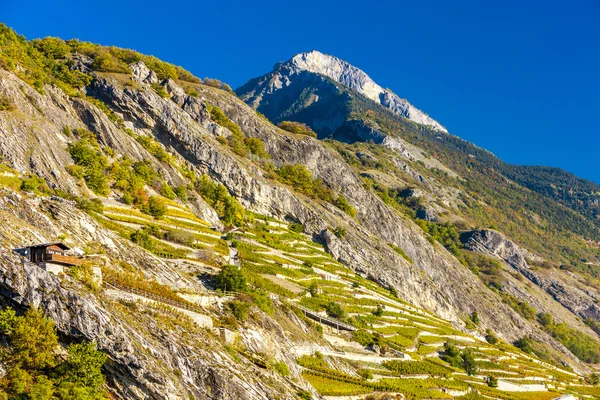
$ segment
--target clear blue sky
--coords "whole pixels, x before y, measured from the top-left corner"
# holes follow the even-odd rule
[[[493,152],[508,162],[557,166],[600,183],[600,4],[599,0],[547,1],[353,1],[306,0],[301,2],[273,1],[122,1],[106,0],[99,2],[72,1],[2,0],[0,6],[0,20],[28,38],[51,36],[73,38],[135,49],[183,66],[202,78],[208,76],[226,81],[235,89],[249,79],[269,72],[274,63],[288,59],[296,53],[313,49],[337,56],[363,69],[382,86],[390,88],[445,125],[451,132]]]

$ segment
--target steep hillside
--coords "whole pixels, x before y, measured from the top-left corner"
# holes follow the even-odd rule
[[[28,42],[4,27],[0,31],[0,132],[1,178],[2,302],[21,313],[30,305],[40,308],[56,325],[62,344],[91,340],[109,357],[103,368],[108,390],[114,398],[230,399],[317,398],[322,395],[403,393],[414,398],[443,398],[480,393],[495,398],[553,398],[565,392],[596,393],[588,376],[599,355],[597,334],[581,320],[598,321],[596,289],[577,274],[557,269],[534,268],[546,258],[523,250],[507,239],[462,243],[455,225],[461,222],[465,231],[476,226],[477,210],[490,199],[475,191],[466,191],[470,176],[397,136],[385,146],[327,142],[278,128],[216,81],[201,81],[181,68],[129,50],[50,38]],[[83,264],[55,275],[13,253],[12,248],[60,240],[80,252]],[[103,283],[94,278],[92,267],[101,267]],[[539,302],[532,312],[525,300],[528,295]],[[537,311],[554,317],[536,320]],[[510,247],[520,258],[500,250]],[[2,391],[17,390],[3,382]]]

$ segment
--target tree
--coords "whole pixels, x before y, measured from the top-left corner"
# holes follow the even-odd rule
[[[150,196],[148,203],[148,213],[154,217],[159,218],[165,215],[168,209],[166,204],[164,200],[156,196]]]
[[[99,399],[103,399],[102,388],[105,382],[105,379],[101,372],[101,367],[105,363],[107,356],[97,350],[95,343],[87,342],[88,343],[72,344],[67,347],[68,355],[67,360],[57,368],[61,377],[58,381],[58,386],[57,391],[62,398]]]
[[[221,270],[217,278],[217,288],[223,291],[230,291],[243,292],[247,290],[247,285],[246,278],[238,267],[233,265],[225,265]]]
[[[498,387],[498,380],[496,377],[492,376],[488,376],[486,380],[489,387],[496,388]]]
[[[498,338],[495,336],[494,332],[490,329],[489,328],[486,332],[486,334],[485,338],[487,342],[491,344],[495,344],[498,342]]]
[[[514,344],[516,347],[527,353],[531,353],[533,352],[533,348],[530,341],[526,336],[515,341]]]
[[[325,309],[328,315],[335,318],[343,318],[347,315],[345,310],[339,303],[330,301],[326,306]]]
[[[476,362],[472,353],[470,350],[464,350],[461,355],[462,361],[462,366],[466,373],[471,376],[476,375],[478,370],[477,367]]]
[[[107,357],[97,350],[95,344],[91,343],[72,344],[67,347],[67,358],[63,362],[58,352],[58,339],[54,323],[39,310],[32,306],[23,316],[19,316],[10,308],[0,312],[0,327],[9,345],[2,349],[0,360],[7,371],[0,383],[0,399],[65,400],[101,400],[106,398],[104,388],[105,381],[101,369]]]
[[[130,234],[130,239],[131,241],[148,250],[151,250],[153,247],[153,243],[146,229],[138,229],[138,230]]]
[[[549,313],[541,313],[539,314],[538,315],[538,319],[541,325],[545,327],[549,327],[549,326],[553,325],[553,318],[551,314]]]
[[[473,311],[473,312],[470,317],[471,321],[476,325],[478,325],[480,321],[478,315],[476,311]]]
[[[446,342],[444,345],[444,351],[440,358],[454,367],[460,367],[462,363],[462,360],[459,349],[451,342]]]
[[[383,315],[384,311],[381,305],[378,304],[376,308],[372,313],[373,313],[373,315],[380,317]]]
[[[23,317],[16,319],[13,331],[10,336],[11,345],[11,349],[9,357],[9,363],[24,369],[33,370],[41,370],[54,367],[57,361],[54,352],[58,345],[58,341],[54,324],[52,321],[44,317],[41,311],[32,306],[27,311]]]

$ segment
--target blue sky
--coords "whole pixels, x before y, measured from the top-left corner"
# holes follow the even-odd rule
[[[120,1],[106,0],[99,2],[3,0],[0,5],[0,20],[28,38],[51,36],[73,38],[135,49],[183,66],[201,77],[209,76],[225,81],[235,88],[251,78],[269,72],[274,63],[286,60],[299,52],[315,49],[340,57],[366,71],[375,81],[404,97],[442,123],[453,133],[493,152],[507,162],[557,166],[600,183],[600,3],[596,0],[550,1],[369,1],[307,1],[299,2],[265,1]]]

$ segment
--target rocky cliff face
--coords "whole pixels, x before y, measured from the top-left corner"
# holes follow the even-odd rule
[[[528,263],[541,260],[537,257],[505,237],[502,233],[491,230],[480,230],[463,233],[463,239],[468,249],[486,254],[492,254],[506,262],[520,274],[547,292],[550,296],[576,315],[582,318],[600,319],[600,307],[598,307],[598,293],[589,289],[583,289],[578,285],[574,274],[562,274],[558,272],[543,269],[533,270]]]
[[[265,102],[271,107],[274,102],[285,101],[277,98],[277,92],[291,86],[298,86],[297,80],[304,81],[308,78],[301,76],[306,73],[322,75],[355,91],[380,104],[394,113],[416,123],[426,125],[443,132],[448,132],[442,125],[417,108],[388,89],[384,89],[376,83],[363,71],[338,58],[315,51],[298,54],[288,61],[276,65],[273,72],[248,83],[238,90],[238,94],[249,104],[256,107]],[[313,94],[308,98],[309,103],[321,101],[320,94]],[[285,109],[287,105],[279,105],[279,109]],[[318,80],[317,76],[309,79]],[[306,81],[302,84],[306,88]]]

